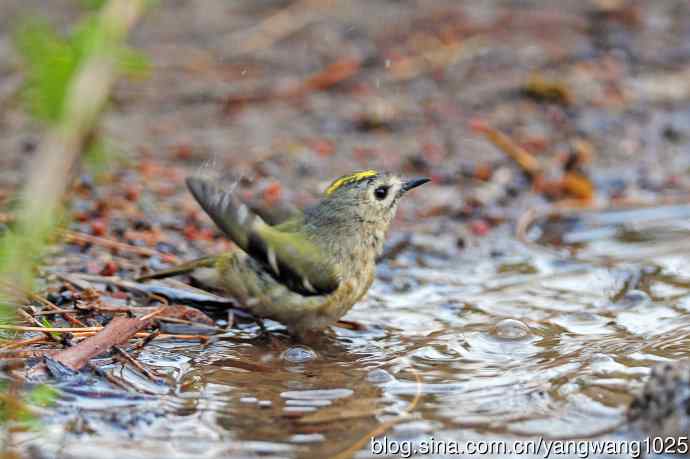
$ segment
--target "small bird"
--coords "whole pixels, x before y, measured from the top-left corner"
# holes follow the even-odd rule
[[[290,333],[299,337],[321,330],[336,322],[365,295],[373,282],[377,257],[381,255],[387,230],[396,212],[400,199],[406,192],[427,182],[429,178],[416,178],[405,181],[393,173],[366,170],[339,177],[328,186],[321,201],[275,226],[271,226],[248,208],[233,192],[221,189],[211,180],[200,177],[187,177],[186,184],[192,195],[215,223],[238,246],[231,251],[195,260],[167,270],[143,276],[138,280],[155,279],[187,273],[204,286],[219,290],[235,298],[240,305],[259,317],[273,319],[285,325]]]

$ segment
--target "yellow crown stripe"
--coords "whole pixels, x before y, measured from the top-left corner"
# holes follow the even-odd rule
[[[325,190],[325,194],[329,195],[341,187],[352,183],[361,181],[368,178],[378,175],[378,172],[374,170],[365,170],[341,177],[337,179]]]

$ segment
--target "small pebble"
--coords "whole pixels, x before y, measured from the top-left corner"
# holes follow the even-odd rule
[[[317,355],[312,349],[302,346],[293,346],[284,351],[281,357],[285,360],[292,363],[303,363],[311,361],[316,359]]]

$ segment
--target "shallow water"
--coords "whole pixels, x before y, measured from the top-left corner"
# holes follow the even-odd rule
[[[329,457],[352,447],[361,439],[368,441],[356,457],[375,457],[368,442],[372,431],[391,421],[386,435],[389,440],[455,440],[501,438],[625,438],[624,410],[655,362],[686,358],[690,344],[690,265],[686,206],[654,212],[646,210],[631,214],[606,212],[537,225],[529,233],[537,242],[526,245],[516,240],[507,226],[461,250],[450,240],[435,238],[439,248],[430,251],[427,237],[412,237],[412,245],[391,261],[384,262],[367,300],[356,306],[346,318],[362,325],[364,330],[337,329],[311,348],[294,344],[282,333],[279,325],[269,323],[270,338],[251,324],[206,346],[193,343],[151,343],[139,358],[164,377],[168,384],[156,384],[113,365],[112,370],[141,390],[125,398],[121,390],[90,381],[67,383],[57,409],[47,418],[47,431],[24,439],[48,451],[62,451],[66,457],[134,458],[161,457]]]

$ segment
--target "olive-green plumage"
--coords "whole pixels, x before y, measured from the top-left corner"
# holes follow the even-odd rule
[[[231,192],[222,190],[207,178],[189,177],[186,183],[193,196],[216,224],[238,246],[235,250],[193,261],[168,270],[145,276],[141,280],[189,273],[201,283],[231,295],[254,314],[279,321],[287,326],[291,332],[301,336],[312,330],[320,330],[334,323],[365,295],[373,280],[376,259],[382,252],[385,234],[396,211],[400,199],[406,191],[427,182],[425,177],[404,182],[394,174],[374,171],[363,171],[341,177],[331,184],[320,202],[278,225],[270,226],[254,213]]]

